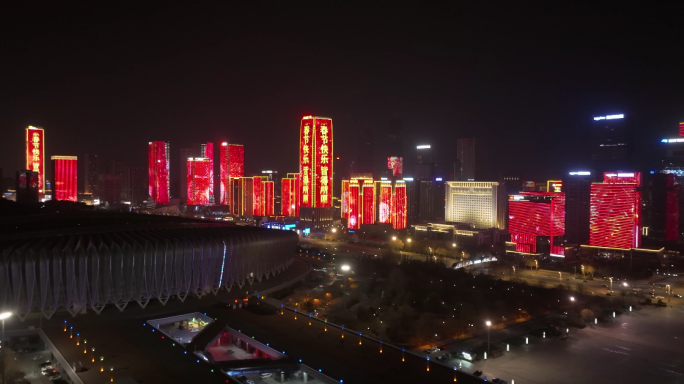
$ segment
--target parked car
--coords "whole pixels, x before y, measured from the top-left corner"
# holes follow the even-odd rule
[[[61,374],[57,374],[57,375],[52,376],[48,379],[51,381],[61,380],[62,378]]]
[[[477,371],[473,372],[473,375],[477,377],[479,377],[484,373],[480,370],[475,370]]]
[[[264,372],[266,373],[261,373],[260,376],[262,379],[265,378],[269,378],[273,376],[273,374],[268,372]]]
[[[674,294],[673,296],[678,298],[682,298],[682,295],[678,294]]]

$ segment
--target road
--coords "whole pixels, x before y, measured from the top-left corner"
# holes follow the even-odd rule
[[[304,244],[309,244],[331,253],[335,256],[364,257],[380,257],[389,250],[388,248],[376,247],[367,245],[334,241],[316,239],[305,237],[301,237],[300,242]],[[401,256],[411,259],[425,261],[428,256],[426,255],[408,251],[401,251]],[[433,255],[433,260],[440,260],[449,267],[458,260],[451,258],[440,258]]]
[[[640,311],[630,312],[592,328],[588,327],[583,330],[571,329],[569,339],[529,337],[530,344],[517,347],[511,345],[511,350],[501,357],[473,363],[455,359],[449,364],[461,364],[464,371],[482,370],[489,380],[495,377],[519,384],[554,383],[606,383],[610,382],[680,384],[684,381],[684,307],[675,305],[672,309],[647,307]],[[481,343],[488,336],[482,335],[474,344]],[[492,333],[492,344],[501,339]],[[505,350],[507,346],[499,344]]]

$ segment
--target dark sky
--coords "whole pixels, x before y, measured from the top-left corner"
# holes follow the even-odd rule
[[[681,7],[655,8],[653,2],[642,2],[638,9],[623,1],[606,5],[579,5],[574,2],[503,2],[484,6],[453,2],[451,9],[417,2],[411,7],[389,2],[373,7],[334,6],[327,2],[286,2],[257,6],[223,2],[223,7],[196,7],[135,2],[83,2],[65,7],[66,2],[52,2],[51,6],[0,5],[0,166],[8,173],[23,167],[23,134],[27,124],[46,128],[47,156],[97,153],[105,161],[116,158],[144,166],[148,140],[171,140],[174,161],[186,144],[224,140],[245,145],[247,173],[274,168],[284,173],[297,170],[298,122],[305,113],[334,118],[336,156],[353,156],[358,133],[363,126],[376,130],[377,142],[382,142],[393,111],[402,113],[406,157],[417,143],[431,143],[442,158],[451,157],[458,137],[478,136],[478,178],[494,178],[500,173],[518,173],[531,180],[558,177],[570,168],[587,167],[588,132],[592,115],[624,113],[637,130],[638,153],[645,157],[662,136],[676,136],[677,123],[684,120],[684,32]]]

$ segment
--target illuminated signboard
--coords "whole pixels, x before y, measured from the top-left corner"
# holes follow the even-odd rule
[[[45,187],[44,148],[44,129],[37,127],[29,126],[26,130],[26,169],[38,173],[38,185],[39,193],[44,193]]]
[[[589,171],[572,171],[574,172],[569,172],[569,175],[576,176],[584,176],[591,175],[591,172]]]
[[[600,116],[596,116],[592,119],[594,119],[594,121],[607,120],[622,119],[624,118],[624,114],[618,114],[614,115]]]
[[[391,156],[393,157],[388,157],[387,164],[387,168],[392,170],[392,175],[395,176],[400,177],[403,173],[403,158],[401,157]]]
[[[684,138],[674,138],[672,139],[662,139],[661,142],[664,143],[680,143],[684,142]]]
[[[638,185],[636,186],[641,186],[641,172],[604,172],[604,183],[616,183],[620,184],[625,183],[633,183]]]
[[[313,183],[314,167],[313,162],[314,150],[313,139],[314,124],[313,117],[306,117],[302,119],[300,133],[300,159],[301,191],[301,201],[300,203],[302,207],[312,207],[313,195]]]
[[[332,207],[332,187],[333,183],[332,162],[333,149],[332,136],[332,120],[323,118],[315,118],[315,143],[316,157],[315,172],[315,198],[314,202],[316,207]]]
[[[333,167],[332,163],[333,153],[333,134],[332,119],[307,116],[302,119],[300,129],[300,152],[299,157],[301,181],[301,207],[332,207],[333,175]]]
[[[420,149],[430,149],[431,147],[431,145],[419,145],[415,148]]]

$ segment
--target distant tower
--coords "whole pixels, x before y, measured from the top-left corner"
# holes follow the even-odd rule
[[[170,147],[168,142],[160,141],[151,141],[148,146],[148,167],[149,177],[148,182],[149,196],[158,204],[168,204],[170,199],[169,178],[170,173],[169,154]]]
[[[98,193],[97,189],[98,183],[99,165],[98,156],[94,154],[86,154],[84,158],[84,192],[94,197],[97,197]]]
[[[594,116],[591,130],[592,160],[595,168],[599,173],[607,171],[611,169],[629,169],[633,167],[631,155],[632,150],[631,135],[631,127],[628,121],[623,114],[614,114],[616,115]]]
[[[387,136],[387,140],[388,148],[387,157],[392,156],[403,157],[403,134],[402,123],[399,112],[394,112],[391,117],[389,123],[389,128]]]
[[[38,174],[38,193],[43,194],[45,190],[45,169],[44,146],[44,128],[29,126],[26,130],[26,169]]]
[[[458,181],[475,181],[475,162],[476,138],[465,138],[463,139],[457,139],[457,146],[458,172],[454,175]]]
[[[78,194],[77,187],[77,156],[51,156],[53,182],[52,186],[53,196],[53,200],[77,201]]]

